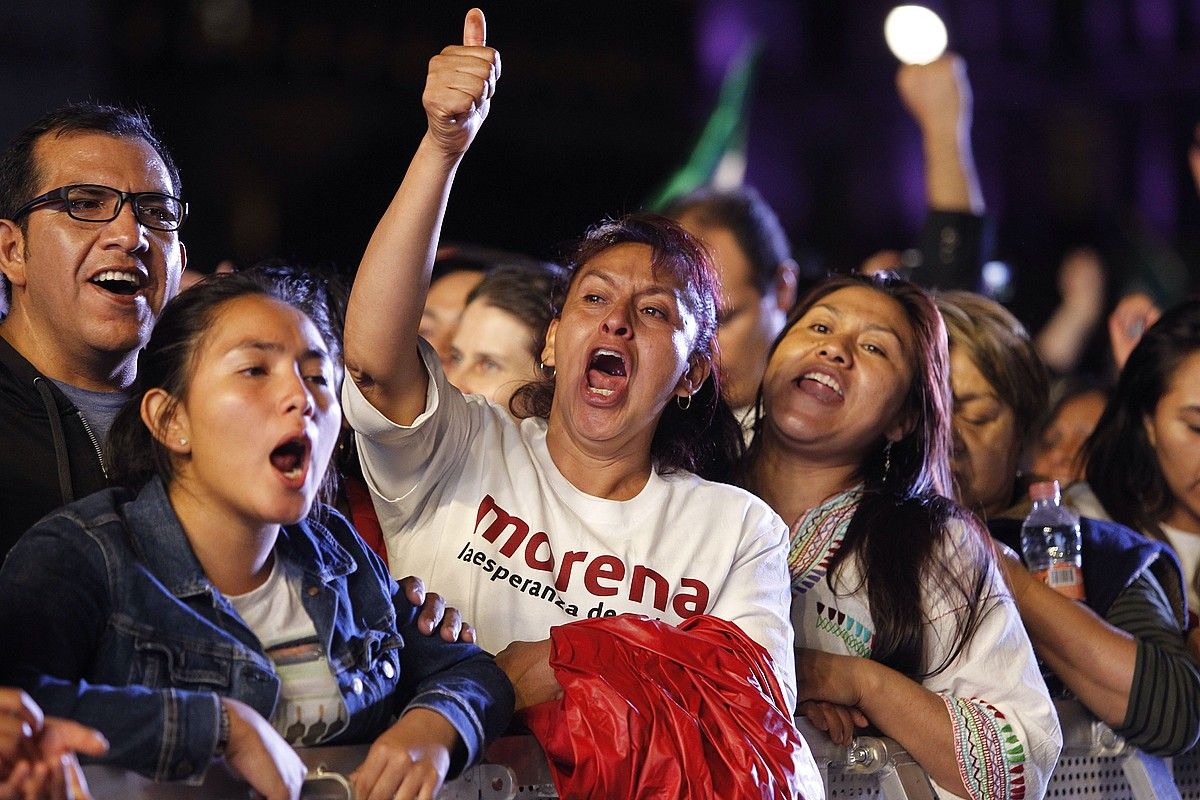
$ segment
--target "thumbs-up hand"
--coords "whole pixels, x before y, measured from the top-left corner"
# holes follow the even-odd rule
[[[486,46],[486,23],[482,10],[473,7],[464,20],[463,44],[446,47],[430,61],[428,76],[422,100],[428,119],[428,136],[448,155],[456,156],[466,151],[488,113],[492,96],[501,71],[500,55],[496,50]]]

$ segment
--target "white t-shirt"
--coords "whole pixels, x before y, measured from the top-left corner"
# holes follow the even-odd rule
[[[271,722],[285,740],[296,746],[314,746],[329,740],[347,725],[348,713],[331,668],[318,639],[314,624],[301,603],[301,575],[276,556],[270,575],[263,585],[245,594],[227,597],[245,623],[258,638],[268,658],[272,660],[281,683],[280,694]]]
[[[364,476],[373,496],[394,573],[418,575],[476,626],[480,645],[494,653],[514,641],[547,639],[551,627],[583,618],[634,612],[675,624],[703,612],[731,621],[769,652],[788,702],[796,701],[786,553],[788,528],[764,502],[743,490],[683,473],[661,476],[653,472],[643,490],[631,500],[613,501],[584,494],[559,473],[545,445],[546,421],[535,418],[514,422],[505,410],[477,396],[466,397],[447,383],[432,349],[422,342],[420,350],[430,377],[425,410],[410,426],[396,425],[376,410],[350,380],[343,385],[344,414],[355,430]]]
[[[952,722],[961,776],[974,797],[998,798],[1041,797],[1061,749],[1062,739],[1057,716],[1036,663],[1033,650],[1014,603],[996,569],[990,570],[982,593],[987,610],[968,646],[941,672],[922,681],[923,687],[942,696]],[[826,577],[828,566],[838,549],[860,497],[857,488],[830,498],[796,522],[791,554],[797,646],[839,654],[870,657],[874,644],[875,628],[865,586],[855,558],[842,559],[832,589]],[[941,665],[950,651],[956,617],[965,612],[962,598],[952,598],[926,584],[924,588],[925,648],[930,667]],[[964,538],[977,535],[953,519],[942,542],[944,563],[964,562],[980,545]],[[937,785],[939,797],[957,797]]]

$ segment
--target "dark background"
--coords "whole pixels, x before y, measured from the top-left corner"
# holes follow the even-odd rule
[[[901,248],[914,242],[924,212],[920,138],[893,90],[896,64],[883,43],[882,20],[893,3],[765,0],[647,0],[603,3],[500,0],[487,9],[490,43],[502,52],[504,72],[490,118],[459,173],[443,235],[550,257],[593,221],[638,208],[684,162],[711,110],[726,63],[754,36],[765,46],[751,117],[748,177],[778,209],[794,242],[832,267],[848,267],[883,246]],[[192,214],[184,233],[192,264],[206,272],[225,257],[244,265],[273,254],[353,269],[425,126],[419,98],[428,59],[446,44],[459,43],[466,5],[433,0],[325,3],[263,0],[58,0],[54,3],[2,0],[0,139],[65,100],[91,98],[140,105],[149,112],[177,157]],[[1196,287],[1200,208],[1185,156],[1200,114],[1200,0],[963,0],[927,3],[946,19],[953,47],[967,59],[975,96],[974,144],[989,210],[998,222],[997,255],[1015,270],[1014,307],[1035,327],[1056,300],[1054,274],[1065,250],[1079,244],[1094,244],[1107,259],[1113,293],[1136,283],[1166,302]]]

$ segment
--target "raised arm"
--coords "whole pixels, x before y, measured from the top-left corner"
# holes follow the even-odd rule
[[[902,65],[896,77],[897,89],[902,101],[920,129],[924,153],[927,213],[919,241],[921,267],[913,272],[913,279],[925,286],[978,290],[981,266],[988,257],[989,243],[983,195],[976,172],[971,143],[972,94],[963,59],[949,52],[929,65]]]
[[[964,61],[957,54],[949,53],[928,65],[903,65],[897,73],[897,89],[904,104],[919,126],[924,147],[927,202],[930,210],[964,212],[979,215],[985,213],[984,201],[975,168],[970,138],[972,111],[972,96]]]
[[[1035,337],[1035,347],[1045,363],[1054,373],[1062,375],[1069,374],[1074,370],[1083,354],[1089,339],[1101,320],[1104,312],[1106,276],[1104,266],[1097,253],[1088,248],[1078,248],[1065,255],[1059,270],[1058,281],[1061,302]]]
[[[356,276],[347,311],[344,348],[347,371],[367,399],[387,417],[398,424],[410,424],[424,409],[428,379],[417,350],[418,328],[448,195],[459,163],[487,115],[500,71],[499,52],[485,46],[485,20],[481,10],[473,9],[466,15],[462,46],[449,46],[431,60],[423,101],[429,125],[394,198],[373,233]]]

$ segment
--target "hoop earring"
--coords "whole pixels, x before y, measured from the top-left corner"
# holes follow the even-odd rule
[[[683,396],[676,396],[676,401],[677,405],[681,411],[685,411],[689,409],[692,402],[692,395],[689,395]]]
[[[886,482],[888,474],[890,470],[891,457],[891,453],[893,442],[889,440],[885,446],[884,451],[884,465],[882,481]]]
[[[539,370],[543,372],[549,370],[551,379],[552,378],[556,377],[556,368],[553,366],[547,367],[543,361],[539,361],[538,366]]]

